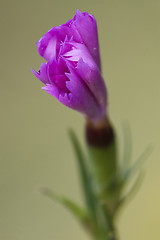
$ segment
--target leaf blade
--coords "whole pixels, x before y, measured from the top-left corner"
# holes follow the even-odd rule
[[[142,169],[141,171],[137,177],[137,178],[132,186],[126,194],[122,197],[117,205],[117,206],[116,210],[127,202],[129,202],[135,195],[139,189],[141,185],[144,178],[144,172],[142,172]]]
[[[88,169],[86,165],[86,160],[84,156],[84,154],[82,150],[79,142],[78,139],[72,129],[71,131],[70,129],[69,134],[69,135],[77,157],[79,169],[82,185],[82,186],[84,193],[86,203],[89,210],[95,218],[96,216],[96,197],[94,193],[94,191],[92,185],[91,177],[89,173]]]
[[[75,202],[71,200],[66,197],[55,194],[55,192],[48,188],[41,188],[41,193],[49,198],[53,201],[55,201],[62,205],[71,212],[80,223],[88,230],[93,230],[94,226],[94,225],[93,221],[91,217],[88,213],[87,211],[86,211],[76,203]]]
[[[125,181],[129,179],[132,176],[139,170],[141,170],[141,168],[143,165],[148,156],[152,153],[153,149],[153,145],[152,147],[151,145],[147,147],[145,151],[141,154],[137,160],[130,168],[126,170],[123,176],[123,180]]]
[[[124,122],[122,125],[123,135],[123,140],[124,144],[123,151],[123,166],[122,166],[124,170],[125,172],[127,168],[128,168],[131,161],[132,153],[132,139],[131,130],[129,125],[128,122]]]

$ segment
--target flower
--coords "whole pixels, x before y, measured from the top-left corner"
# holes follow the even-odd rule
[[[96,21],[93,15],[90,15],[86,12],[82,13],[78,9],[74,17],[74,18],[61,25],[50,29],[37,43],[37,47],[39,54],[47,61],[41,64],[40,70],[37,72],[32,69],[32,71],[37,78],[46,85],[42,88],[48,93],[55,97],[60,102],[68,107],[78,111],[82,113],[89,118],[92,122],[96,122],[105,117],[106,113],[106,88],[101,73],[101,69],[99,49],[97,27]]]

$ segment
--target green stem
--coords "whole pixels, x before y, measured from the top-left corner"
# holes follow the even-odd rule
[[[107,234],[100,234],[96,236],[93,237],[94,240],[118,240],[116,236],[115,232],[111,232]]]
[[[86,129],[86,141],[89,154],[90,162],[91,175],[92,175],[93,188],[95,193],[95,211],[96,218],[95,220],[96,230],[92,235],[94,240],[117,240],[115,229],[113,221],[114,220],[115,208],[119,199],[119,189],[117,169],[117,151],[116,140],[113,128],[109,122],[108,119],[104,119],[99,125],[95,125],[91,122],[87,122]]]

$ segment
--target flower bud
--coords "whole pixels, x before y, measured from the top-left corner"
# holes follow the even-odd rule
[[[78,9],[74,18],[61,25],[50,29],[37,43],[37,47],[39,54],[47,61],[42,64],[39,71],[32,70],[35,76],[46,85],[41,88],[56,98],[60,102],[68,107],[78,111],[85,115],[91,122],[96,123],[100,121],[106,116],[106,89],[104,81],[101,74],[100,58],[96,20],[93,15],[90,15],[86,12],[82,13]]]

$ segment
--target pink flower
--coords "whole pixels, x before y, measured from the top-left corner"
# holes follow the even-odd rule
[[[35,76],[45,84],[43,88],[48,93],[55,97],[57,99],[63,104],[86,115],[92,122],[97,122],[106,115],[106,88],[101,74],[101,70],[99,49],[97,29],[96,21],[93,15],[89,15],[87,12],[81,13],[78,9],[73,19],[70,20],[66,23],[56,27],[54,27],[45,34],[37,43],[37,47],[39,54],[47,61],[42,64],[39,71],[32,70]]]

